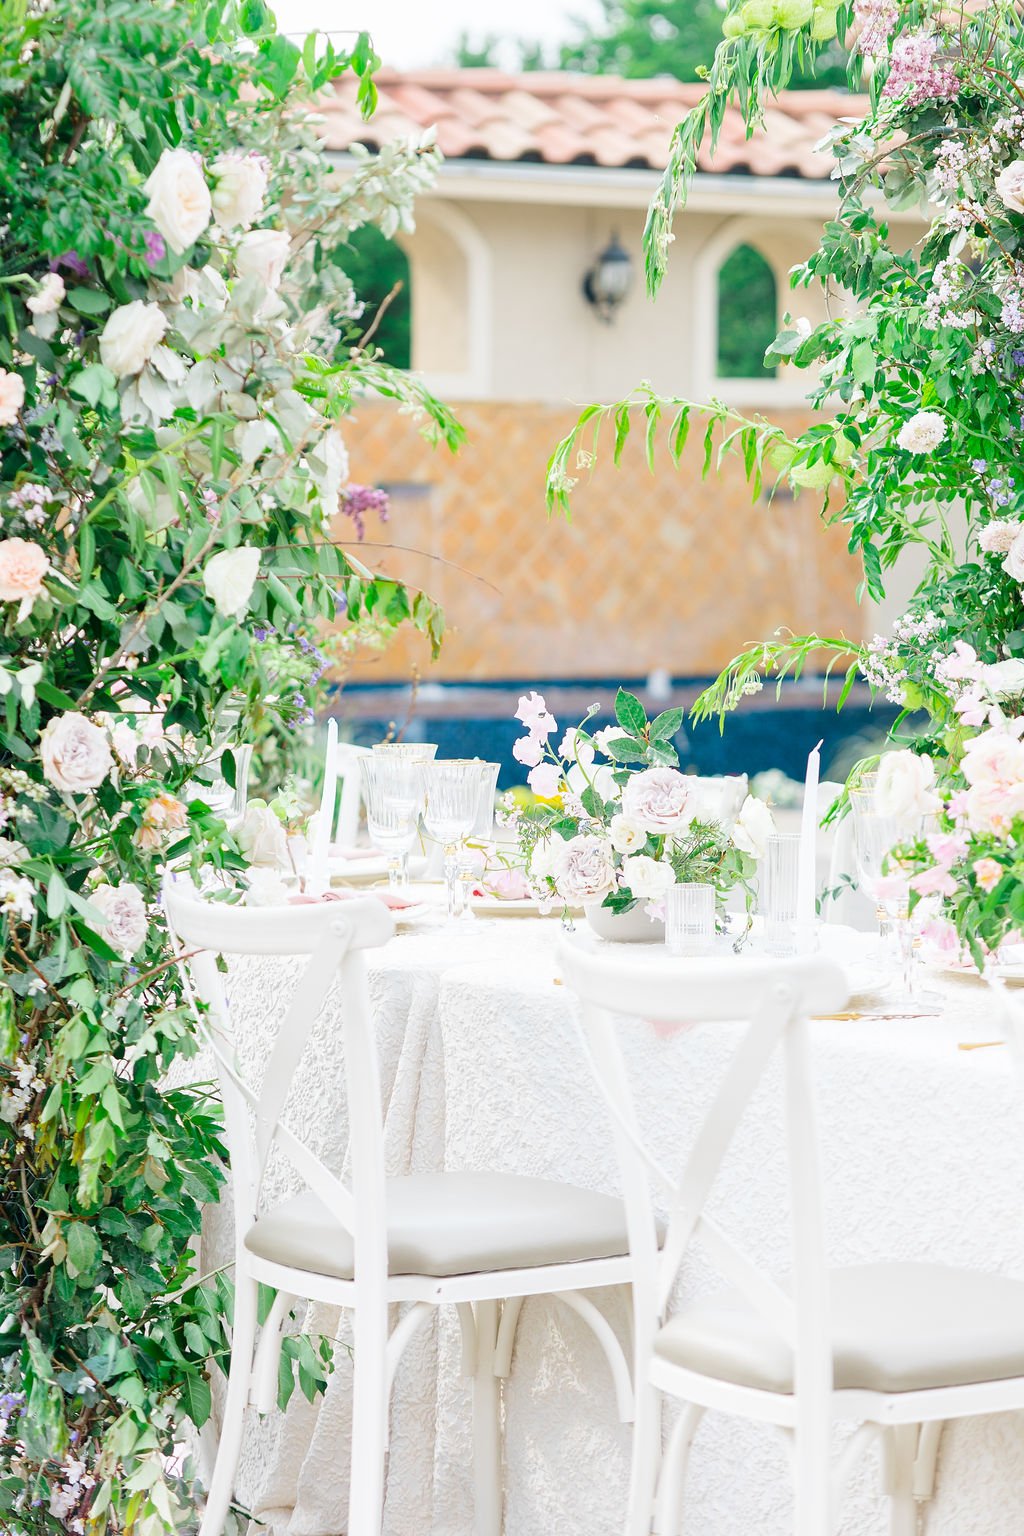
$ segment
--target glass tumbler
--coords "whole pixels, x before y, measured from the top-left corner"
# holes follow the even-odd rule
[[[694,957],[707,955],[711,950],[715,928],[715,889],[712,885],[697,883],[679,883],[668,888],[666,908],[666,942],[669,952],[673,955]]]
[[[766,951],[777,957],[790,957],[798,954],[798,900],[800,840],[799,834],[779,834],[769,837],[761,871],[760,905],[764,923]]]

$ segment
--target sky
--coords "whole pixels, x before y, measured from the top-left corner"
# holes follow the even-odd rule
[[[513,7],[504,0],[269,0],[282,30],[303,33],[315,27],[323,31],[370,30],[377,50],[386,65],[403,68],[449,63],[460,33],[465,30],[474,41],[491,33],[506,42],[517,37],[551,46],[575,35],[574,17],[601,13],[597,0],[517,0]],[[498,49],[499,63],[515,68],[516,51]]]

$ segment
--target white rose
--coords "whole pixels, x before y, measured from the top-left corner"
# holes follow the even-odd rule
[[[89,896],[89,903],[103,914],[103,922],[99,929],[100,936],[126,957],[134,955],[145,943],[148,927],[143,895],[135,883],[125,882],[116,886],[102,885]]]
[[[215,221],[223,230],[238,227],[249,228],[261,214],[268,185],[268,176],[263,162],[255,156],[230,153],[218,157],[209,168],[214,181],[212,196],[212,210]]]
[[[623,884],[628,887],[633,896],[640,900],[656,900],[663,897],[668,888],[675,883],[675,876],[671,865],[646,855],[634,855],[624,860],[621,871]]]
[[[594,900],[607,894],[615,884],[615,872],[612,847],[607,838],[590,835],[580,835],[564,842],[555,851],[553,876],[563,900],[577,902]]]
[[[934,451],[945,439],[947,428],[945,419],[941,414],[929,411],[919,411],[904,424],[897,435],[897,441],[900,447],[912,453],[926,453]]]
[[[66,296],[66,288],[62,278],[57,272],[50,272],[42,279],[38,291],[27,299],[26,306],[30,312],[37,316],[49,315],[56,311]]]
[[[759,861],[765,857],[769,838],[777,832],[770,809],[765,802],[754,796],[747,795],[732,833],[732,841],[739,850]]]
[[[1024,695],[1024,660],[1012,658],[998,663],[986,665],[981,668],[981,680],[992,695],[998,699],[1018,698]]]
[[[647,832],[639,823],[622,814],[617,814],[612,817],[609,828],[610,838],[615,851],[621,854],[627,854],[644,845],[647,839]]]
[[[1013,540],[1009,547],[1003,566],[1004,570],[1016,581],[1024,582],[1024,527],[1022,527]]]
[[[631,776],[622,791],[622,814],[652,833],[659,835],[685,830],[692,823],[694,811],[692,791],[692,781],[675,769],[664,767],[646,769]]]
[[[251,864],[273,868],[287,867],[289,863],[287,838],[284,827],[275,813],[263,801],[254,801],[247,805],[244,817],[236,833],[236,839],[241,850]]]
[[[260,564],[260,552],[257,548],[242,545],[234,549],[221,551],[208,560],[203,571],[203,585],[208,596],[214,603],[218,612],[224,617],[240,619],[248,609]]]
[[[1024,743],[1007,730],[991,729],[967,741],[961,765],[964,776],[970,785],[986,784],[1009,788],[1024,782]]]
[[[150,359],[167,330],[167,320],[157,304],[136,300],[113,311],[106,323],[100,337],[100,354],[102,363],[119,378],[138,374]]]
[[[25,399],[25,384],[20,374],[0,368],[0,426],[9,426],[15,424]]]
[[[164,150],[157,165],[144,185],[150,199],[145,210],[174,252],[180,255],[192,246],[209,225],[212,211],[211,195],[201,166],[190,152],[180,148]]]
[[[940,802],[934,788],[935,780],[934,765],[929,757],[917,754],[908,749],[888,753],[880,759],[874,794],[874,809],[883,817],[897,818],[928,815],[938,809]]]
[[[105,733],[81,714],[70,712],[51,719],[41,735],[40,746],[44,775],[48,781],[61,791],[78,794],[93,790],[101,784],[113,766],[113,757]]]
[[[287,232],[265,229],[251,231],[243,236],[237,247],[235,262],[237,273],[242,277],[255,276],[269,289],[278,289],[289,253],[290,239]]]
[[[1024,213],[1024,160],[1015,160],[1000,171],[994,182],[995,191],[1005,206],[1019,213]]]

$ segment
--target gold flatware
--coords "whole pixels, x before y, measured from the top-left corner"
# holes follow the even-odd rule
[[[970,1051],[1001,1046],[1007,1043],[1003,1040],[990,1040],[992,1041],[970,1042],[959,1042],[958,1047],[959,1051]]]

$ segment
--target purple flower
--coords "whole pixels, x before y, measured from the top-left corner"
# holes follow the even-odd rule
[[[151,269],[166,257],[166,245],[163,237],[156,229],[148,229],[144,232],[145,252],[145,258]]]
[[[341,492],[339,503],[340,510],[352,519],[357,539],[361,542],[365,536],[365,518],[369,512],[375,513],[382,523],[387,523],[389,516],[389,496],[382,489],[351,482]]]
[[[75,276],[84,279],[89,275],[89,266],[73,249],[62,254],[51,262],[51,270],[56,270],[63,266]]]

